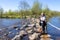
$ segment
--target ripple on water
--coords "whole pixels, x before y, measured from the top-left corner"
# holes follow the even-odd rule
[[[48,33],[52,36],[52,38],[56,39],[54,38],[60,38],[60,30],[58,30],[50,25],[48,23],[47,25],[47,29]],[[49,20],[49,22],[55,26],[59,28],[60,28],[60,17],[54,17]]]

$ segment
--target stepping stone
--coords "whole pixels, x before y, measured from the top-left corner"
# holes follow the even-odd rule
[[[47,34],[43,34],[39,37],[42,39],[39,40],[52,40],[51,37],[51,35]]]

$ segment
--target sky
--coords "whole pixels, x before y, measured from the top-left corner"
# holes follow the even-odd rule
[[[19,8],[18,9],[19,3],[19,2],[23,0],[4,0],[0,0],[0,7],[1,7],[5,10],[3,11],[8,11],[10,9],[14,11],[14,10],[18,10]],[[49,9],[56,11],[60,11],[60,0],[39,0],[40,4],[41,2],[44,7],[47,5]],[[32,7],[34,0],[25,0],[23,1],[27,1],[30,6]]]

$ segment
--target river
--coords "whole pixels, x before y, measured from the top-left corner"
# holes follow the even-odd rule
[[[55,17],[51,18],[48,22],[50,22],[48,23],[47,24],[47,29],[49,35],[50,33],[51,37],[52,38],[55,40],[60,40],[60,28],[59,30],[60,26],[60,17]],[[56,27],[54,27],[49,24],[50,23],[55,26]]]

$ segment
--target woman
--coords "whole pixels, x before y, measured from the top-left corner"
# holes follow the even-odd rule
[[[45,29],[46,23],[46,17],[44,13],[41,13],[40,20],[40,24],[39,22],[40,26],[42,26],[43,33],[45,33]]]

